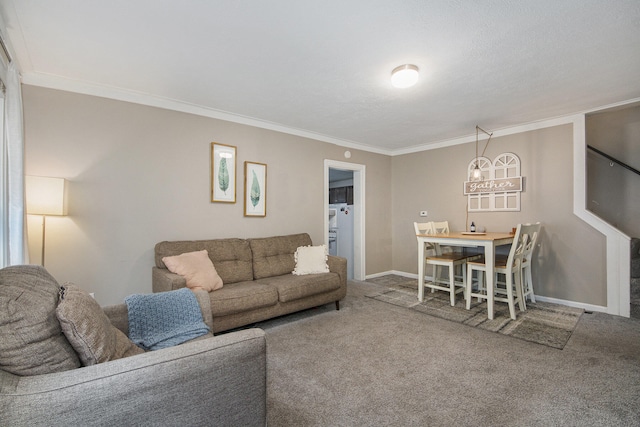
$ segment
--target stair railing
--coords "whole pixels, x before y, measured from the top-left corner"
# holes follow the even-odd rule
[[[631,171],[638,175],[640,175],[640,171],[613,157],[590,145],[587,145],[587,148],[602,156],[626,169]]]

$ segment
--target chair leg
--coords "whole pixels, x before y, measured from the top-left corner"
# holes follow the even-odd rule
[[[470,279],[469,280],[465,282],[465,291],[466,305],[466,309],[469,310],[470,308],[471,302],[472,286],[473,268],[471,264],[467,264],[466,268],[467,272],[466,276]]]
[[[440,267],[438,265],[434,265],[433,270],[433,284],[437,284],[440,271]],[[432,288],[431,288],[431,293],[434,293],[436,289]]]
[[[455,306],[455,280],[454,267],[455,266],[451,265],[448,270],[449,272],[449,284],[450,300],[451,306]]]
[[[514,299],[513,292],[513,274],[507,272],[505,280],[506,284],[507,300],[511,319],[515,320],[516,319]]]
[[[526,311],[526,301],[525,294],[523,286],[523,277],[521,273],[521,270],[517,270],[514,274],[515,275],[515,279],[516,295],[518,300],[520,311]]]
[[[467,292],[467,274],[466,263],[460,265],[462,272],[463,293],[463,296],[466,301],[468,295]]]
[[[336,310],[339,311],[340,309],[340,301],[338,300],[335,301]]]
[[[536,302],[534,292],[532,278],[531,267],[529,264],[525,269],[526,283],[525,294],[530,294],[531,302],[534,303]]]
[[[424,283],[425,281],[423,277],[423,279],[420,283],[420,279],[418,282],[418,299],[419,301],[423,301],[424,297]],[[423,273],[426,274],[427,263],[425,261],[423,264]]]

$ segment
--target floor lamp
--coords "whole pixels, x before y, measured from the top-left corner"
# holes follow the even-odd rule
[[[27,214],[42,215],[42,248],[41,263],[43,267],[45,263],[45,250],[46,216],[64,216],[67,214],[66,203],[66,182],[63,178],[59,178],[32,176],[26,176],[26,208]]]

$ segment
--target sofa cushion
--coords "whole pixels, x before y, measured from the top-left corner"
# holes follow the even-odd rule
[[[225,287],[215,292],[210,293],[211,309],[213,317],[229,315],[275,305],[278,301],[278,292],[274,287],[252,281],[247,281],[233,284]]]
[[[209,257],[214,265],[218,274],[225,284],[229,284],[253,279],[252,253],[248,241],[236,238],[228,239],[205,240],[193,241],[166,241],[156,244],[155,249],[155,262],[157,267],[162,268],[167,268],[161,258],[168,256],[173,256],[188,252],[207,250]]]
[[[322,273],[320,274],[311,274],[303,276],[298,276],[291,274],[261,279],[257,283],[268,285],[277,289],[279,301],[284,303],[314,295],[332,291],[339,288],[341,284],[340,277],[337,273]]]
[[[304,246],[297,248],[294,257],[296,264],[292,274],[297,275],[302,275],[322,273],[327,273],[330,271],[327,263],[327,257],[328,255],[326,245],[321,245],[319,246]]]
[[[77,353],[83,365],[87,366],[144,353],[142,349],[138,347],[122,332],[112,325],[109,319],[100,306],[87,292],[72,284],[65,284],[62,289],[59,304],[55,311],[63,332]]]
[[[63,334],[55,313],[58,302],[60,287],[56,281],[43,267],[34,265],[5,267],[0,273],[0,368],[15,375],[38,375],[69,370],[82,366],[74,350]]]
[[[312,244],[310,236],[306,233],[291,235],[252,239],[249,240],[250,245],[253,256],[253,278],[258,279],[289,274],[294,270],[295,266],[294,254],[298,247],[303,246],[308,246]]]
[[[186,281],[186,286],[191,289],[202,289],[210,292],[219,289],[223,287],[223,282],[208,255],[207,249],[199,251],[189,252],[174,256],[163,257],[162,260],[169,270],[184,277]]]

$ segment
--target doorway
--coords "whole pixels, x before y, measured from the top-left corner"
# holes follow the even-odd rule
[[[325,160],[324,169],[324,229],[325,243],[331,250],[336,250],[336,241],[340,245],[342,233],[342,242],[348,241],[352,242],[352,261],[348,267],[348,279],[365,280],[365,204],[364,200],[365,188],[365,165],[329,160]],[[337,216],[334,216],[331,224],[335,227],[330,227],[330,213],[344,215],[346,210],[346,215],[351,215],[353,225],[351,229],[337,230]],[[341,203],[330,203],[330,188],[332,180],[344,179],[342,183],[338,183],[339,189],[331,191],[334,202],[340,200]],[[345,198],[342,203],[342,193]],[[330,205],[336,206],[330,210]]]

